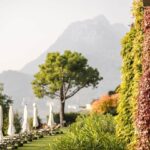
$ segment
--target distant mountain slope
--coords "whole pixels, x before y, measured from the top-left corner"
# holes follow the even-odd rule
[[[93,57],[97,57],[103,64],[104,60],[104,57],[112,57],[108,63],[112,63],[110,62],[115,58],[118,63],[118,67],[120,64],[120,40],[127,30],[127,29],[124,25],[120,24],[110,24],[108,20],[103,16],[99,16],[91,20],[84,20],[86,21],[72,23],[57,40],[48,50],[35,60],[31,62],[25,66],[23,68],[21,71],[28,74],[34,74],[38,69],[38,65],[42,63],[43,63],[47,53],[53,51],[62,51],[67,49],[74,50],[81,52],[87,56],[90,61],[91,62],[95,65],[96,63],[93,62],[96,59]],[[99,66],[102,65],[99,61]],[[91,56],[92,54],[93,58]]]
[[[37,103],[40,110],[39,113],[42,117],[44,119],[46,118],[44,118],[48,113],[48,107],[46,105],[46,101],[42,100],[43,101],[38,101],[36,100],[32,91],[32,88],[31,83],[33,79],[33,76],[31,75],[25,74],[20,72],[14,71],[8,70],[10,71],[6,71],[1,74],[0,75],[0,83],[3,83],[4,85],[4,93],[5,93],[11,97],[12,97],[15,109],[15,111],[22,113],[23,113],[23,104],[28,104],[29,112],[31,116],[32,114],[32,109],[33,111],[32,104],[32,103],[36,102]]]
[[[31,87],[31,83],[33,79],[34,78],[30,75],[29,75],[15,71],[6,71],[1,74],[0,75],[0,82],[3,83],[4,83],[4,89],[6,94],[7,92],[10,96],[19,97],[25,97],[26,95],[30,96],[34,95],[32,93]]]
[[[63,52],[65,50],[75,50],[84,54],[88,59],[90,64],[98,68],[101,74],[104,78],[103,84],[102,85],[99,90],[102,92],[105,92],[114,88],[119,84],[120,80],[120,67],[121,63],[120,50],[121,49],[120,44],[121,39],[127,30],[127,29],[124,25],[116,23],[117,24],[110,24],[109,21],[103,16],[101,15],[93,19],[77,22],[71,24],[57,40],[49,49],[38,58],[35,60],[26,65],[21,71],[28,74],[33,74],[38,71],[38,65],[44,62],[45,57],[48,52],[57,51]]]
[[[19,108],[20,108],[22,101],[24,97],[33,97],[32,89],[31,84],[31,83],[33,79],[32,75],[29,75],[15,71],[6,71],[1,74],[0,75],[0,83],[3,83],[4,85],[4,93],[5,93],[11,97],[14,101],[15,106]]]
[[[33,79],[33,74],[38,71],[38,65],[44,62],[45,57],[48,52],[57,51],[63,52],[65,50],[75,50],[82,53],[88,58],[90,65],[98,68],[100,72],[104,79],[100,84],[99,88],[95,90],[91,89],[85,89],[80,92],[67,103],[72,104],[84,105],[90,102],[93,98],[97,98],[100,94],[108,91],[109,90],[113,90],[120,82],[120,68],[121,64],[120,49],[121,48],[120,44],[120,40],[127,30],[128,29],[121,24],[110,24],[108,20],[103,16],[98,16],[96,18],[79,22],[72,23],[56,41],[48,50],[35,60],[29,63],[19,72],[10,71],[4,72],[0,75],[0,82],[4,83],[5,87],[5,91],[8,95],[12,96],[15,101],[15,106],[22,110],[21,104],[23,97],[28,97],[27,104],[33,102],[34,96],[32,92],[31,84],[30,84]],[[46,102],[38,102],[40,109],[44,114],[45,109],[44,108]],[[30,108],[33,106],[31,104]]]

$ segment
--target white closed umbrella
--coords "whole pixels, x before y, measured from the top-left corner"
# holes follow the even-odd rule
[[[13,107],[14,106],[10,105],[9,112],[9,120],[8,133],[9,136],[13,136],[15,133],[14,120],[14,116]]]
[[[3,135],[2,131],[3,123],[3,115],[2,106],[0,104],[0,142],[3,142]]]
[[[55,124],[53,114],[53,108],[51,102],[49,105],[49,114],[48,123],[48,127],[52,128]]]
[[[38,125],[38,120],[37,116],[38,118],[37,106],[35,102],[33,105],[33,126],[34,128],[38,127],[39,123]]]
[[[24,108],[23,121],[22,128],[22,132],[28,132],[29,130],[28,118],[28,114],[27,105],[25,105]]]

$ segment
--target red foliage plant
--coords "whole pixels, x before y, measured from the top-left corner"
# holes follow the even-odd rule
[[[140,83],[138,101],[138,108],[136,121],[137,127],[138,137],[137,148],[135,149],[140,150],[150,150],[150,7],[146,7],[144,11],[144,40],[142,56],[143,57],[142,66],[143,74],[142,72],[142,77]]]

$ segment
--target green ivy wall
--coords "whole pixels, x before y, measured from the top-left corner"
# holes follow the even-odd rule
[[[143,4],[142,0],[134,0],[133,4],[133,8],[132,10],[134,18],[134,21],[129,32],[126,34],[122,41],[122,49],[121,53],[122,59],[122,70],[121,68],[122,76],[122,80],[121,84],[120,97],[118,109],[118,115],[116,118],[117,126],[116,133],[120,140],[125,142],[127,145],[127,149],[133,149],[134,146],[137,140],[137,135],[135,122],[135,118],[137,110],[137,99],[139,92],[138,88],[139,84],[139,81],[142,74],[142,62],[141,64],[142,56],[143,35],[142,23],[143,25]]]

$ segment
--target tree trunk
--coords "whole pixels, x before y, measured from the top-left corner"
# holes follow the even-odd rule
[[[64,94],[63,85],[60,90],[60,124],[63,128],[64,124],[64,120],[65,108],[65,101]]]
[[[65,100],[64,102],[61,98],[60,103],[60,122],[61,126],[64,126],[64,121],[65,107]]]

